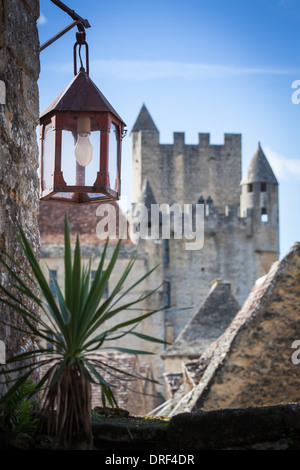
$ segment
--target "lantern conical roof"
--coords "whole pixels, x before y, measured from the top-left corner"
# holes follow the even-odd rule
[[[53,101],[41,115],[40,118],[46,116],[46,115],[56,111],[72,111],[95,112],[108,112],[112,114],[124,125],[126,125],[122,119],[118,114],[99,89],[84,70],[80,70],[76,76],[73,79],[65,88]]]

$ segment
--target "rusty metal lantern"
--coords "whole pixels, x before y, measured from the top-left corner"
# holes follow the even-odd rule
[[[88,46],[85,40],[85,33],[82,31],[77,34],[77,41],[74,46],[74,78],[68,85],[40,116],[40,200],[60,201],[78,204],[114,200],[119,200],[120,194],[121,146],[126,125],[89,76]],[[86,50],[86,68],[83,67],[80,52],[82,44]],[[78,45],[81,67],[77,72],[77,49]]]

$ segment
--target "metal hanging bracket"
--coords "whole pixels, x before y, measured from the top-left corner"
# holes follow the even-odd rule
[[[77,71],[77,46],[79,46],[78,52],[80,63],[80,71],[85,71],[89,76],[89,52],[88,45],[86,41],[86,36],[85,31],[81,31],[77,33],[76,34],[76,42],[74,45],[74,76],[76,76],[78,72]],[[81,55],[81,48],[84,44],[86,51],[86,68],[83,67],[83,65]]]
[[[85,33],[85,28],[91,27],[87,19],[84,19],[80,16],[73,10],[66,6],[62,1],[58,0],[49,0],[53,3],[67,13],[74,21],[71,23],[58,33],[40,46],[40,52],[50,45],[70,30],[75,26],[77,26],[79,33],[81,32]]]

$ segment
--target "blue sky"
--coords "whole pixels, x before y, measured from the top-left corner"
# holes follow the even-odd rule
[[[86,30],[90,53],[90,76],[127,124],[128,135],[123,142],[122,192],[130,199],[130,142],[129,133],[144,102],[159,129],[161,143],[172,143],[174,132],[185,132],[185,143],[198,143],[198,132],[210,132],[212,143],[219,144],[223,142],[223,133],[242,133],[243,172],[245,172],[259,141],[273,168],[279,182],[280,210],[280,249],[282,258],[295,241],[300,241],[300,104],[292,103],[293,82],[300,79],[300,2],[296,0],[164,0],[147,2],[134,0],[107,2],[99,0],[65,0],[64,3],[90,22],[91,28]],[[73,77],[73,49],[76,30],[75,28],[41,52],[41,70],[39,82],[41,113]],[[49,0],[40,0],[41,14],[38,24],[41,44],[57,33],[73,20]]]

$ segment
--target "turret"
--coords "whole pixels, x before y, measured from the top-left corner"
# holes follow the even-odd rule
[[[149,131],[153,132],[158,133],[158,130],[150,114],[145,105],[144,103],[137,118],[131,132],[145,131]]]
[[[266,252],[279,252],[279,227],[278,204],[278,182],[268,161],[259,142],[258,147],[251,161],[245,176],[241,182],[241,194],[240,199],[241,217],[250,217],[252,220],[252,235],[257,238],[258,243],[256,247],[257,251]]]
[[[133,127],[131,133],[132,181],[131,197],[133,203],[137,203],[139,201],[144,183],[151,169],[151,165],[153,161],[154,151],[155,145],[159,145],[159,132],[152,118],[144,103]]]

